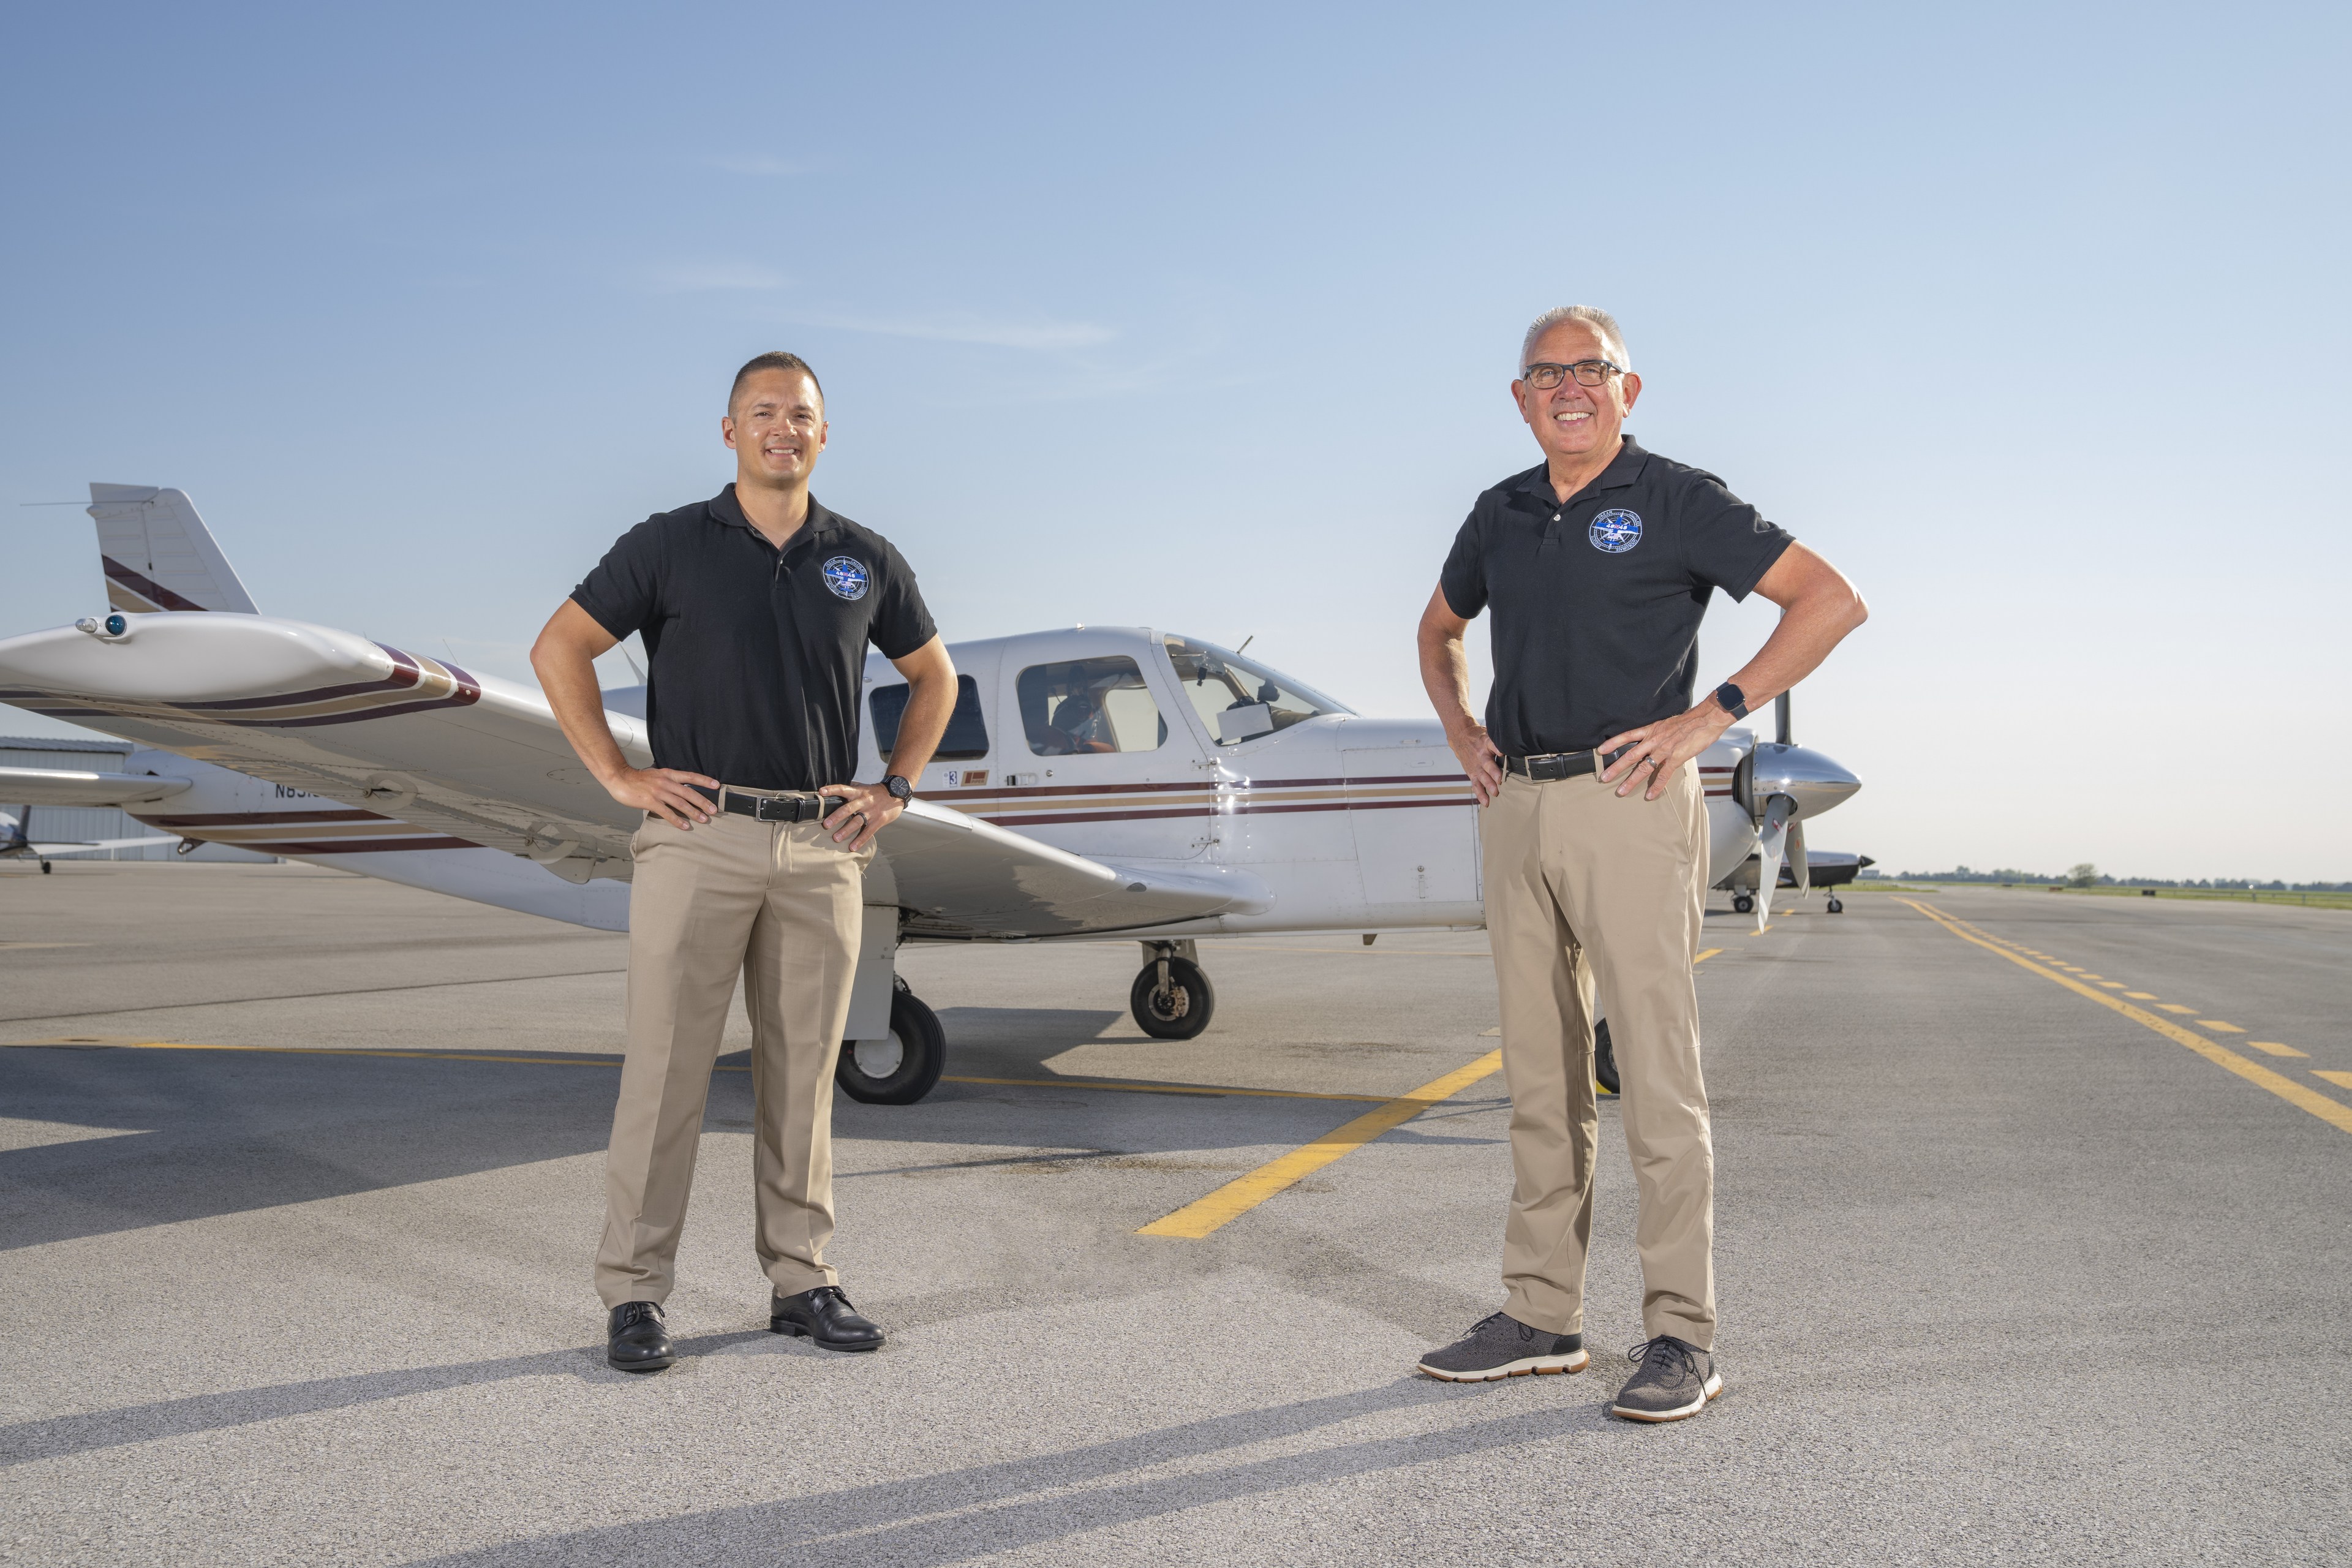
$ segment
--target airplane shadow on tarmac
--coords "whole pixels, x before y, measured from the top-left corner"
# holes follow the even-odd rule
[[[122,1128],[122,1133],[0,1152],[0,1251],[408,1185],[601,1152],[608,1135],[617,1077],[612,1067],[100,1047],[0,1047],[9,1072],[11,1115],[88,1128]],[[943,1083],[915,1107],[869,1106],[836,1096],[836,1139],[1015,1151],[1006,1161],[967,1157],[939,1162],[940,1170],[1044,1159],[1173,1155],[1311,1140],[1370,1107],[1329,1101]],[[948,1010],[950,1074],[1051,1080],[1050,1058],[1097,1039],[1123,1015],[1098,1009],[961,1009]],[[705,1128],[737,1131],[751,1125],[751,1075],[739,1071],[715,1074]],[[1444,1134],[1404,1128],[1390,1138],[1455,1142]],[[848,1148],[842,1149],[842,1180],[864,1173]],[[721,1057],[720,1067],[746,1067],[748,1052]]]

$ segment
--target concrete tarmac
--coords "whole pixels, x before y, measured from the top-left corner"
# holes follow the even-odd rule
[[[687,1356],[652,1378],[610,1372],[590,1277],[619,1039],[625,941],[306,867],[60,865],[53,877],[0,868],[0,1249],[14,1373],[0,1394],[0,1560],[46,1563],[2343,1563],[2352,1552],[2352,912],[1965,889],[1910,897],[1874,891],[1755,922],[1712,913],[1699,976],[1716,1136],[1723,1396],[1694,1421],[1647,1428],[1604,1416],[1640,1329],[1632,1179],[1614,1125],[1604,1127],[1583,1375],[1448,1386],[1412,1375],[1413,1361],[1493,1309],[1508,1166],[1502,1079],[1490,1077],[1194,1241],[1137,1229],[1373,1108],[1367,1100],[1087,1089],[1067,1079],[1398,1096],[1493,1050],[1496,1009],[1480,932],[1204,942],[1218,1014],[1196,1042],[1150,1041],[1125,1014],[1133,945],[913,951],[902,971],[943,1017],[956,1079],[910,1109],[837,1103],[838,1263],[847,1292],[893,1336],[877,1355],[839,1357],[764,1332],[766,1289],[751,1258],[748,1074],[717,1074],[671,1320]],[[2054,981],[2060,973],[2258,1065],[2330,1118]]]

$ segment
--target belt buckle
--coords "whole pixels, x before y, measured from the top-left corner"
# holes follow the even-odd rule
[[[1528,776],[1531,782],[1557,782],[1566,777],[1565,767],[1565,753],[1549,753],[1527,759]]]
[[[759,796],[754,798],[754,819],[763,823],[797,822],[799,802],[795,799],[781,797]]]

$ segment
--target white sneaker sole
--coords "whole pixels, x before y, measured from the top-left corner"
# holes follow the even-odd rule
[[[1664,1411],[1638,1410],[1612,1404],[1610,1413],[1622,1418],[1648,1423],[1669,1422],[1686,1418],[1698,1413],[1704,1405],[1720,1394],[1724,1385],[1721,1375],[1717,1373],[1709,1376],[1703,1384],[1701,1397],[1687,1405]]]
[[[1512,1362],[1494,1368],[1464,1372],[1443,1370],[1424,1363],[1416,1364],[1416,1371],[1437,1380],[1461,1383],[1496,1381],[1520,1375],[1571,1374],[1585,1371],[1589,1363],[1589,1352],[1580,1351],[1570,1354],[1528,1358]]]

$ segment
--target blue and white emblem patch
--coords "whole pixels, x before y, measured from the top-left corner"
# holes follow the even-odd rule
[[[844,600],[856,601],[866,595],[871,584],[866,567],[856,559],[844,555],[828,559],[822,567],[823,579],[830,591]]]
[[[1633,550],[1642,539],[1643,521],[1637,513],[1623,509],[1614,509],[1601,511],[1592,520],[1589,532],[1590,542],[1603,552],[1621,553]]]

